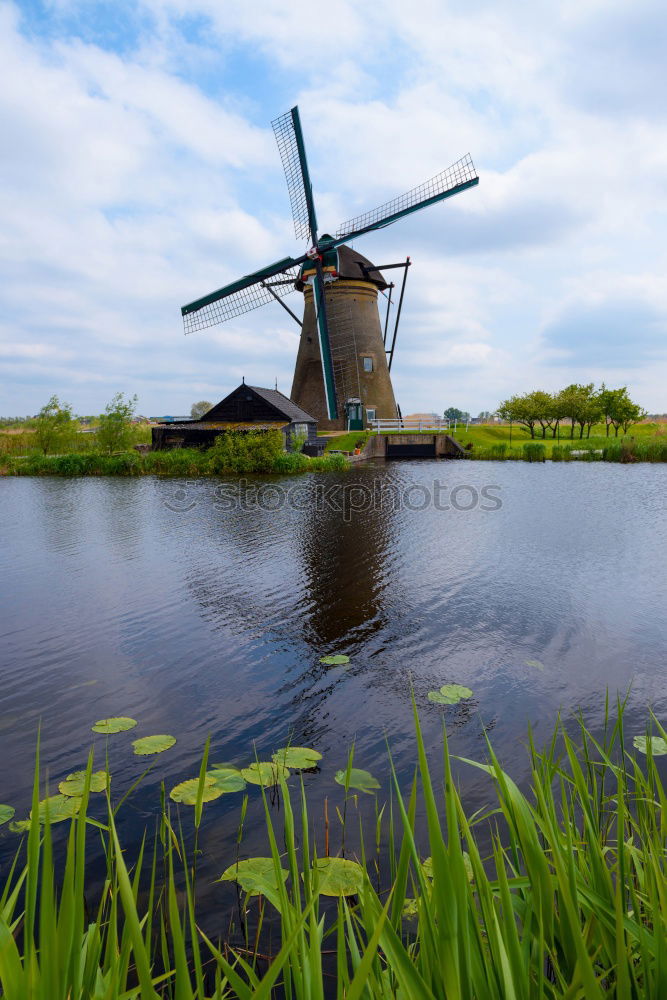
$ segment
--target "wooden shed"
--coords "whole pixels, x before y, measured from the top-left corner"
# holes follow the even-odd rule
[[[285,450],[291,450],[293,436],[305,437],[308,450],[317,448],[317,421],[279,391],[242,383],[237,388],[198,419],[158,424],[152,430],[152,446],[154,450],[197,447],[207,448],[212,446],[217,436],[226,432],[240,432],[280,430],[284,438]]]

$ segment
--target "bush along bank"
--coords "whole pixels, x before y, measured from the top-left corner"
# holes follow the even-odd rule
[[[107,770],[96,771],[92,749],[86,767],[59,783],[61,794],[43,798],[38,744],[30,817],[13,820],[14,807],[0,804],[0,825],[24,837],[0,885],[0,993],[9,1000],[96,997],[112,1000],[220,1000],[283,996],[298,1000],[317,998],[477,998],[655,1000],[666,995],[665,788],[657,758],[667,753],[667,734],[655,720],[628,747],[621,704],[615,719],[606,713],[600,738],[580,719],[571,726],[559,722],[543,750],[529,736],[525,761],[530,777],[523,792],[499,761],[488,738],[483,761],[453,757],[443,728],[444,782],[431,772],[415,705],[414,780],[402,790],[390,760],[382,783],[344,757],[329,789],[339,821],[322,828],[309,805],[305,780],[327,780],[316,772],[323,755],[314,749],[289,746],[276,751],[271,761],[240,766],[208,764],[216,752],[206,743],[198,775],[177,784],[156,803],[157,830],[132,851],[123,849],[117,825],[125,797],[115,801],[108,753],[98,750]],[[197,856],[214,849],[215,838],[198,838],[204,813],[210,830],[220,797],[239,795],[239,832],[217,882],[237,884],[239,928],[221,914],[213,940],[205,934],[197,888]],[[248,858],[242,842],[247,795],[262,796],[266,839],[265,857]],[[468,806],[453,768],[468,768],[488,784],[488,807],[480,812]],[[107,878],[101,890],[89,885],[90,838],[101,839]],[[137,722],[129,717],[98,721],[92,730],[122,742]],[[133,741],[135,755],[167,753],[178,739],[163,734]],[[60,821],[70,826],[66,839],[53,827]],[[391,790],[390,808],[377,801]],[[372,835],[364,845],[363,822]],[[356,828],[359,848],[349,846]]]
[[[238,473],[289,474],[305,472],[339,470],[349,467],[344,455],[325,455],[320,458],[310,458],[300,453],[287,453],[283,451],[281,432],[222,434],[209,450],[183,449],[142,453],[131,452],[114,455],[91,453],[55,455],[31,455],[24,457],[6,457],[2,471],[6,474],[20,476],[130,476],[153,475],[178,476],[206,476]]]
[[[607,443],[592,441],[577,442],[573,445],[565,444],[552,444],[548,446],[540,442],[526,442],[522,446],[510,448],[508,444],[501,443],[488,446],[474,447],[467,451],[466,457],[473,460],[492,461],[562,462],[581,461],[587,462],[600,461],[628,464],[640,462],[667,462],[667,439],[656,438],[647,440],[631,439],[613,440]]]

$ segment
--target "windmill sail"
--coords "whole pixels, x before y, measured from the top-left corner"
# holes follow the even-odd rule
[[[308,240],[313,247],[317,242],[317,222],[299,114],[297,106],[290,111],[276,119],[272,123],[286,178],[294,222],[296,238]]]
[[[282,297],[294,290],[299,271],[299,267],[305,258],[295,259],[288,257],[240,279],[216,291],[181,308],[186,334],[222,323],[273,301],[273,295],[265,285],[269,285],[274,294]]]
[[[422,184],[377,208],[344,223],[337,231],[334,245],[338,245],[364,233],[383,228],[403,217],[462,191],[478,183],[478,176],[471,158],[469,153],[448,168]]]

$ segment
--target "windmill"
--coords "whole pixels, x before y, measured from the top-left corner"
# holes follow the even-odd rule
[[[375,209],[344,223],[333,236],[319,233],[298,108],[293,108],[272,123],[285,173],[297,239],[307,241],[308,249],[299,257],[285,257],[181,308],[186,333],[223,323],[276,299],[302,327],[291,398],[328,429],[360,429],[365,418],[398,416],[389,375],[410,258],[400,264],[384,265],[382,271],[399,266],[405,270],[391,348],[387,348],[389,305],[383,334],[377,304],[378,291],[392,290],[377,267],[346,244],[360,236],[385,227],[414,212],[441,201],[479,183],[470,154],[426,182]],[[302,322],[281,299],[293,290],[303,291],[305,302]]]

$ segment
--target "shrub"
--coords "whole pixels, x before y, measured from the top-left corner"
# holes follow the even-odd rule
[[[545,462],[546,448],[544,444],[537,442],[528,442],[524,444],[523,451],[523,457],[525,461],[532,462]]]
[[[137,403],[137,396],[130,397],[126,400],[123,393],[115,393],[113,398],[101,416],[97,433],[97,441],[102,449],[109,452],[126,450],[131,445],[133,436],[131,423]]]
[[[55,452],[65,450],[74,438],[76,427],[70,406],[66,404],[61,404],[57,396],[53,395],[45,406],[41,409],[35,422],[34,441],[44,455]]]
[[[218,436],[213,446],[208,452],[209,459],[208,466],[211,473],[264,473],[274,471],[277,458],[283,454],[283,437],[281,431],[268,431],[264,432],[227,432]]]

